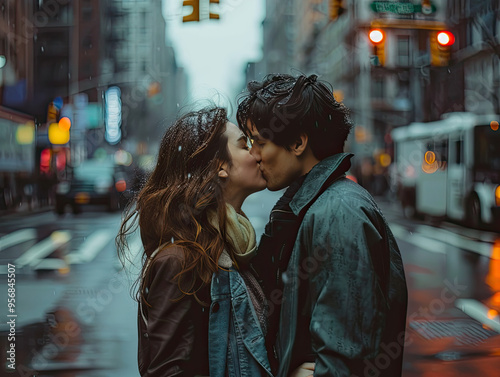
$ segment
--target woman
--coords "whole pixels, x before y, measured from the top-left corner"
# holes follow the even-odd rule
[[[241,268],[254,252],[256,247],[254,230],[240,207],[247,196],[266,187],[257,162],[249,152],[246,136],[233,124],[229,122],[225,109],[215,107],[187,114],[176,121],[166,132],[162,140],[156,167],[137,197],[134,209],[129,209],[121,226],[117,241],[119,255],[123,261],[127,245],[126,238],[138,223],[144,248],[142,273],[137,296],[139,303],[138,323],[139,335],[138,361],[141,376],[193,376],[197,375],[224,376],[271,376],[264,340],[266,329],[265,297],[257,282],[248,270]]]

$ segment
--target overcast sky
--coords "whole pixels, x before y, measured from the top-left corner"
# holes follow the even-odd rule
[[[228,98],[234,104],[235,96],[244,86],[244,73],[247,62],[260,60],[262,56],[262,22],[265,16],[265,0],[220,0],[220,5],[210,5],[210,9],[220,14],[220,20],[210,20],[206,19],[199,22],[182,23],[182,16],[189,13],[190,7],[182,7],[182,0],[164,0],[164,15],[167,22],[167,36],[171,41],[176,53],[177,63],[185,68],[189,77],[191,100],[207,99],[217,99],[217,92]],[[201,4],[205,3],[206,8],[209,0],[201,0]]]

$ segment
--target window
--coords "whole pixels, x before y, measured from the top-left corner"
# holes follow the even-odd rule
[[[462,144],[463,144],[462,140],[459,140],[455,142],[455,162],[458,166],[459,165],[463,163],[462,150]]]
[[[410,63],[409,58],[409,54],[410,50],[409,48],[410,40],[409,36],[405,35],[401,35],[397,37],[397,64],[400,66],[409,66]]]

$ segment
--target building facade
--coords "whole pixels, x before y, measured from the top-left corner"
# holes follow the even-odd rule
[[[485,113],[499,113],[500,73],[499,1],[495,0],[391,0],[387,1],[369,0],[296,0],[278,1],[269,0],[264,28],[264,59],[258,64],[268,72],[273,71],[273,60],[279,60],[278,70],[293,73],[291,67],[305,73],[319,73],[321,77],[333,85],[334,95],[351,109],[356,126],[348,146],[359,157],[357,161],[370,160],[376,170],[382,156],[384,166],[393,154],[390,130],[416,121],[425,122],[439,119],[443,113],[466,111]],[[437,36],[441,31],[451,32],[456,41],[447,45],[439,44]],[[377,28],[383,36],[382,42],[375,44],[370,40],[369,32]],[[286,24],[282,14],[288,15]]]
[[[11,142],[0,153],[0,209],[12,207],[16,202],[25,201],[25,196],[36,191],[42,180],[49,186],[64,178],[68,167],[92,156],[97,149],[103,147],[110,153],[119,148],[127,148],[133,155],[154,152],[163,120],[171,120],[177,112],[177,105],[186,97],[187,79],[183,69],[177,65],[174,53],[168,42],[161,1],[152,0],[134,1],[94,0],[0,0],[0,132]],[[54,144],[50,139],[49,127],[63,117],[71,118],[70,141],[64,144]],[[111,136],[106,138],[110,115],[106,92],[110,89],[119,95],[120,112],[118,117],[114,115],[113,124],[120,129]],[[45,163],[46,156],[50,156],[49,165],[41,168],[41,162]],[[12,164],[15,159],[24,163]]]

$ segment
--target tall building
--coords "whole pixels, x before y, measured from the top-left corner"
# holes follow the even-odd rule
[[[482,113],[491,113],[500,114],[500,2],[496,0],[488,0],[466,1],[448,1],[447,16],[448,22],[457,36],[457,44],[453,59],[454,66],[460,68],[462,75],[456,79],[461,80],[465,94],[464,99],[464,107],[466,111]]]
[[[6,210],[17,206],[24,196],[31,195],[35,168],[35,119],[30,107],[34,97],[33,84],[33,27],[26,15],[31,12],[30,4],[24,1],[8,0],[1,0],[0,5],[0,210]]]
[[[296,18],[295,16],[294,1],[266,0],[266,16],[263,22],[263,58],[258,62],[250,63],[246,71],[246,82],[253,80],[261,80],[267,73],[290,72],[290,62],[293,61],[295,42],[295,32],[294,23]]]
[[[159,134],[163,131],[160,124],[163,119],[172,119],[177,111],[177,106],[186,96],[187,78],[183,69],[176,64],[175,55],[166,38],[166,30],[161,1],[153,0],[134,1],[94,0],[59,1],[55,0],[0,0],[0,135],[5,143],[0,152],[0,209],[9,207],[32,191],[29,186],[37,188],[41,179],[50,178],[52,183],[65,178],[67,167],[91,156],[97,148],[104,147],[111,151],[117,148],[129,148],[131,153],[148,153],[149,146],[153,151]],[[65,116],[71,119],[70,143],[55,144],[50,140],[49,126]],[[112,115],[109,106],[110,92],[119,93],[114,103],[119,105],[120,111]],[[41,155],[50,157],[49,165],[40,170]],[[107,130],[108,124],[117,127],[112,132]]]
[[[335,97],[350,108],[356,126],[347,146],[358,155],[357,161],[381,162],[380,156],[384,155],[384,166],[393,152],[390,134],[391,129],[416,121],[425,122],[439,119],[443,113],[466,111],[482,113],[499,113],[500,81],[500,25],[498,0],[397,0],[389,1],[367,0],[268,0],[266,18],[264,22],[264,48],[262,61],[249,66],[253,74],[277,71],[293,73],[292,68],[307,74],[316,73],[332,84]],[[375,29],[381,39],[372,41],[369,35]]]
[[[183,101],[186,94],[186,77],[183,69],[178,67],[173,50],[167,43],[165,35],[166,25],[163,17],[161,1],[128,1],[106,0],[104,33],[107,46],[103,63],[103,79],[100,86],[120,86],[122,98],[124,136],[131,137],[141,141],[157,140],[161,129],[161,121],[170,120],[175,116],[177,109],[177,104]]]

